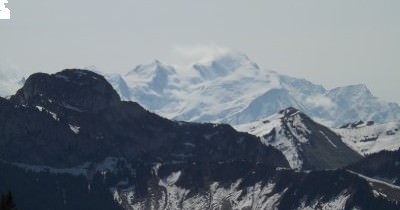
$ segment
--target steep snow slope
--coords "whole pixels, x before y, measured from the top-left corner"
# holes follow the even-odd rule
[[[104,76],[107,80],[114,88],[118,93],[120,96],[122,100],[129,101],[131,97],[131,93],[130,89],[121,75],[113,73],[114,74],[104,74]]]
[[[128,86],[130,87],[131,95],[130,100],[138,102],[146,108],[169,118],[172,118],[168,113],[180,106],[182,102],[181,95],[184,94],[184,90],[176,71],[173,67],[166,65],[157,60],[152,63],[147,65],[140,65],[135,68],[123,76]],[[162,110],[170,110],[167,112]]]
[[[319,169],[336,168],[347,165],[360,159],[361,157],[342,142],[341,138],[334,132],[328,128],[317,123],[307,116],[296,109],[292,108],[288,108],[268,118],[255,122],[234,126],[237,130],[249,133],[260,137],[262,142],[267,145],[270,145],[280,150],[285,156],[292,168],[297,169]]]
[[[323,87],[312,83],[306,80],[282,75],[276,72],[262,69],[245,55],[237,52],[228,52],[218,55],[208,60],[203,60],[188,67],[175,67],[156,61],[147,65],[140,65],[122,76],[129,87],[130,93],[126,90],[122,80],[118,82],[114,79],[108,79],[123,97],[139,103],[148,109],[168,118],[172,118],[178,120],[204,122],[221,122],[233,124],[241,124],[265,118],[287,107],[295,107],[318,121],[328,125],[338,126],[355,119],[372,120],[379,122],[395,121],[400,119],[400,108],[397,104],[384,102],[373,96],[365,85],[354,85],[327,90]]]
[[[169,118],[173,118],[178,120],[195,121],[224,121],[234,114],[239,112],[251,101],[263,93],[267,87],[267,89],[279,87],[279,82],[275,73],[266,75],[266,73],[260,70],[257,65],[249,60],[246,55],[230,53],[219,56],[213,60],[195,64],[190,69],[176,69],[157,61],[148,65],[140,65],[125,75],[125,79],[131,88],[132,94],[132,100],[136,100],[147,108]]]
[[[400,117],[399,113],[400,109],[399,105],[394,103],[388,103],[372,95],[369,89],[364,85],[348,85],[350,86],[340,87],[336,88],[326,93],[326,95],[336,106],[331,107],[334,118],[335,116],[338,120],[337,121],[347,122],[351,122],[355,120],[360,119],[366,121],[374,121],[379,123],[388,122],[398,121]]]
[[[238,131],[246,132],[260,137],[262,142],[267,145],[271,145],[280,150],[284,154],[290,165],[294,169],[301,169],[303,164],[302,158],[300,157],[300,153],[299,149],[296,144],[301,143],[302,139],[304,144],[308,141],[301,136],[300,135],[299,142],[296,142],[295,139],[287,138],[282,127],[282,121],[283,115],[279,114],[276,114],[264,120],[235,126]],[[271,133],[275,133],[276,137],[270,139],[264,137]],[[296,122],[298,119],[296,116]]]
[[[381,124],[375,124],[372,122],[359,122],[357,123],[349,124],[339,129],[335,129],[336,132],[341,135],[344,142],[352,148],[360,153],[360,154],[365,155],[379,152],[383,150],[393,151],[400,148],[400,122],[393,122]]]

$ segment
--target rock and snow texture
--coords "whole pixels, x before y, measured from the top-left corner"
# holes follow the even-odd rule
[[[280,111],[279,113],[267,118],[254,122],[235,126],[235,129],[258,136],[264,144],[273,146],[278,149],[284,154],[292,169],[316,169],[337,168],[358,160],[361,158],[358,154],[343,143],[339,136],[334,132],[328,128],[322,125],[317,123],[303,113],[296,109],[292,108],[288,108]]]
[[[178,120],[204,122],[221,122],[233,124],[241,124],[265,118],[287,107],[295,107],[318,121],[328,125],[338,126],[355,119],[372,120],[379,122],[388,122],[400,119],[400,107],[394,103],[387,103],[373,96],[365,85],[353,85],[327,90],[323,87],[312,83],[306,80],[282,75],[276,72],[262,69],[244,54],[235,52],[227,52],[209,59],[200,61],[188,67],[167,65],[157,60],[150,64],[138,66],[124,75],[115,74],[106,76],[109,81],[119,93],[123,99],[135,101],[152,111],[165,117]]]
[[[144,197],[138,193],[137,186],[131,184],[111,188],[115,200],[126,209],[132,210],[143,209],[191,209],[195,210],[218,209],[233,209],[237,210],[252,209],[265,209],[272,210],[287,209],[310,210],[316,209],[329,210],[334,210],[355,209],[359,204],[357,196],[364,194],[363,199],[369,197],[370,201],[375,199],[372,189],[368,189],[367,184],[364,180],[347,171],[337,172],[330,171],[313,173],[309,174],[305,173],[291,173],[287,174],[284,172],[276,177],[264,178],[258,181],[258,172],[254,172],[257,176],[250,178],[248,176],[229,181],[211,181],[200,188],[189,188],[181,184],[186,181],[191,180],[185,172],[180,170],[172,172],[164,178],[160,177],[148,182],[147,188],[148,192],[148,196]],[[313,187],[313,192],[301,189],[306,185],[314,183],[320,184]],[[288,180],[282,181],[280,179],[287,175],[291,176],[293,180]],[[345,178],[350,178],[354,180],[346,181]]]
[[[350,194],[347,194],[345,191],[340,194],[334,197],[328,201],[326,202],[324,202],[320,201],[324,198],[321,198],[321,200],[316,200],[312,203],[308,205],[307,205],[304,203],[300,204],[302,205],[296,210],[317,210],[315,209],[322,210],[334,210],[332,209],[341,210],[345,210],[345,207],[346,203],[350,196]]]
[[[280,150],[284,155],[293,169],[301,169],[303,164],[299,149],[298,144],[302,143],[306,143],[307,141],[303,136],[299,136],[299,142],[297,142],[295,138],[288,138],[285,133],[282,123],[282,118],[285,117],[281,114],[275,114],[268,118],[263,120],[245,124],[234,126],[238,131],[247,132],[254,135],[259,136],[262,142],[267,145],[270,145]],[[295,117],[297,122],[299,117]],[[275,134],[273,135],[267,135],[269,134]]]
[[[163,189],[161,193],[162,195],[156,199],[152,200],[151,209],[194,209],[192,210],[219,209],[277,209],[281,195],[287,191],[283,189],[283,192],[273,193],[274,184],[263,185],[262,183],[258,183],[253,186],[246,189],[246,193],[243,195],[244,192],[239,187],[241,180],[238,180],[227,187],[223,186],[217,182],[212,183],[206,192],[192,197],[188,196],[190,189],[183,189],[173,183],[166,184],[163,180],[160,180],[159,186]],[[132,187],[118,191],[115,187],[113,190],[114,198],[120,201],[127,201],[128,203],[129,209],[136,210],[145,209],[146,203],[144,202],[132,202],[138,198],[136,198]]]
[[[393,122],[381,124],[376,124],[372,121],[368,122],[364,122],[360,121],[360,122],[349,124],[338,129],[335,129],[336,132],[341,135],[344,142],[349,146],[361,154],[365,155],[379,152],[383,150],[394,151],[400,148],[400,122]]]

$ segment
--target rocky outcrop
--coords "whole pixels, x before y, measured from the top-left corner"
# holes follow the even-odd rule
[[[89,161],[98,161],[110,156],[121,157],[132,160],[150,163],[155,162],[189,162],[193,161],[210,162],[242,160],[266,163],[278,167],[288,167],[287,162],[281,153],[275,149],[261,144],[257,138],[248,134],[238,132],[228,125],[221,125],[206,123],[202,124],[171,121],[158,116],[144,109],[138,103],[121,101],[116,93],[103,77],[92,72],[81,70],[66,70],[49,76],[42,73],[31,75],[21,90],[8,101],[3,99],[0,109],[0,128],[4,128],[0,132],[0,159],[40,165],[61,166],[77,165]]]
[[[50,75],[43,73],[37,73],[30,76],[26,81],[24,85],[11,99],[14,103],[29,106],[48,106],[53,103],[54,103],[60,106],[82,112],[98,112],[109,107],[114,106],[120,103],[120,98],[118,94],[103,76],[94,73],[86,70],[67,69],[55,74]]]

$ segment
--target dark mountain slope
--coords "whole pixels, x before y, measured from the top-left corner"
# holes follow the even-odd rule
[[[103,77],[92,72],[83,70],[66,70],[52,75],[40,73],[31,75],[27,80],[23,88],[18,91],[9,101],[2,99],[0,110],[0,141],[1,149],[0,158],[6,160],[39,165],[62,166],[73,166],[89,161],[100,161],[109,156],[122,157],[131,160],[147,162],[196,161],[208,162],[242,160],[267,163],[273,166],[288,167],[287,162],[279,151],[261,144],[256,137],[246,134],[237,132],[228,125],[199,124],[176,122],[165,119],[147,111],[136,103],[121,101],[117,93]]]
[[[228,163],[204,163],[199,162],[161,165],[156,167],[136,162],[127,165],[121,162],[118,167],[111,171],[96,172],[90,179],[84,176],[74,176],[67,174],[56,174],[49,172],[34,172],[0,162],[0,180],[9,180],[0,186],[0,192],[12,189],[15,196],[15,200],[21,209],[31,210],[38,209],[94,209],[98,210],[123,209],[255,209],[276,209],[281,210],[304,209],[353,209],[374,210],[379,209],[392,210],[400,208],[396,201],[387,201],[384,197],[374,195],[368,182],[356,175],[343,170],[308,172],[296,172],[289,170],[277,170],[265,164],[259,164],[243,161],[237,161]]]
[[[38,73],[28,78],[24,87],[8,100],[0,98],[0,193],[12,191],[19,209],[94,209],[98,210],[123,209],[275,209],[281,210],[294,209],[399,209],[397,196],[386,199],[381,195],[376,195],[368,181],[356,174],[343,170],[335,170],[308,172],[298,172],[277,167],[289,167],[288,163],[283,155],[277,150],[260,142],[258,138],[249,134],[238,132],[228,125],[188,123],[167,120],[147,111],[135,102],[122,102],[116,93],[103,77],[91,72],[82,70],[66,70],[52,75]],[[332,134],[318,127],[307,126],[305,131],[298,123],[311,124],[306,118],[288,111],[282,114],[287,116],[282,134],[306,144],[302,150],[323,148],[328,145],[337,148],[341,146]],[[314,136],[316,141],[327,141],[322,143],[302,142],[306,138],[313,140]],[[313,133],[322,130],[323,134],[308,134],[311,128]],[[331,159],[323,157],[324,164]],[[320,151],[314,158],[324,153]]]
[[[347,168],[351,170],[373,178],[380,179],[388,183],[393,184],[400,186],[400,150],[395,151],[384,151],[366,156],[363,160],[351,165]]]

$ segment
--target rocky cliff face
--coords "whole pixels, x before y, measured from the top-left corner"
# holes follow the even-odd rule
[[[122,157],[147,162],[197,161],[209,162],[233,160],[243,160],[263,162],[276,166],[287,167],[287,163],[279,151],[261,144],[256,137],[246,134],[237,132],[228,125],[204,124],[177,122],[165,119],[147,111],[134,102],[124,102],[119,99],[118,95],[102,76],[83,70],[65,70],[61,72],[51,75],[39,73],[28,78],[23,88],[18,91],[9,101],[2,99],[0,111],[2,120],[0,123],[3,130],[0,134],[1,138],[1,158],[10,161],[24,162],[33,164],[59,166],[77,165],[87,161],[98,161],[110,156]]]
[[[41,106],[45,107],[50,106],[58,106],[71,109],[82,112],[98,112],[109,107],[118,105],[120,102],[120,98],[118,94],[108,82],[104,78],[104,77],[86,70],[80,70],[68,69],[52,75],[38,73],[31,75],[26,81],[24,85],[11,99],[12,102],[18,104],[28,106]]]

